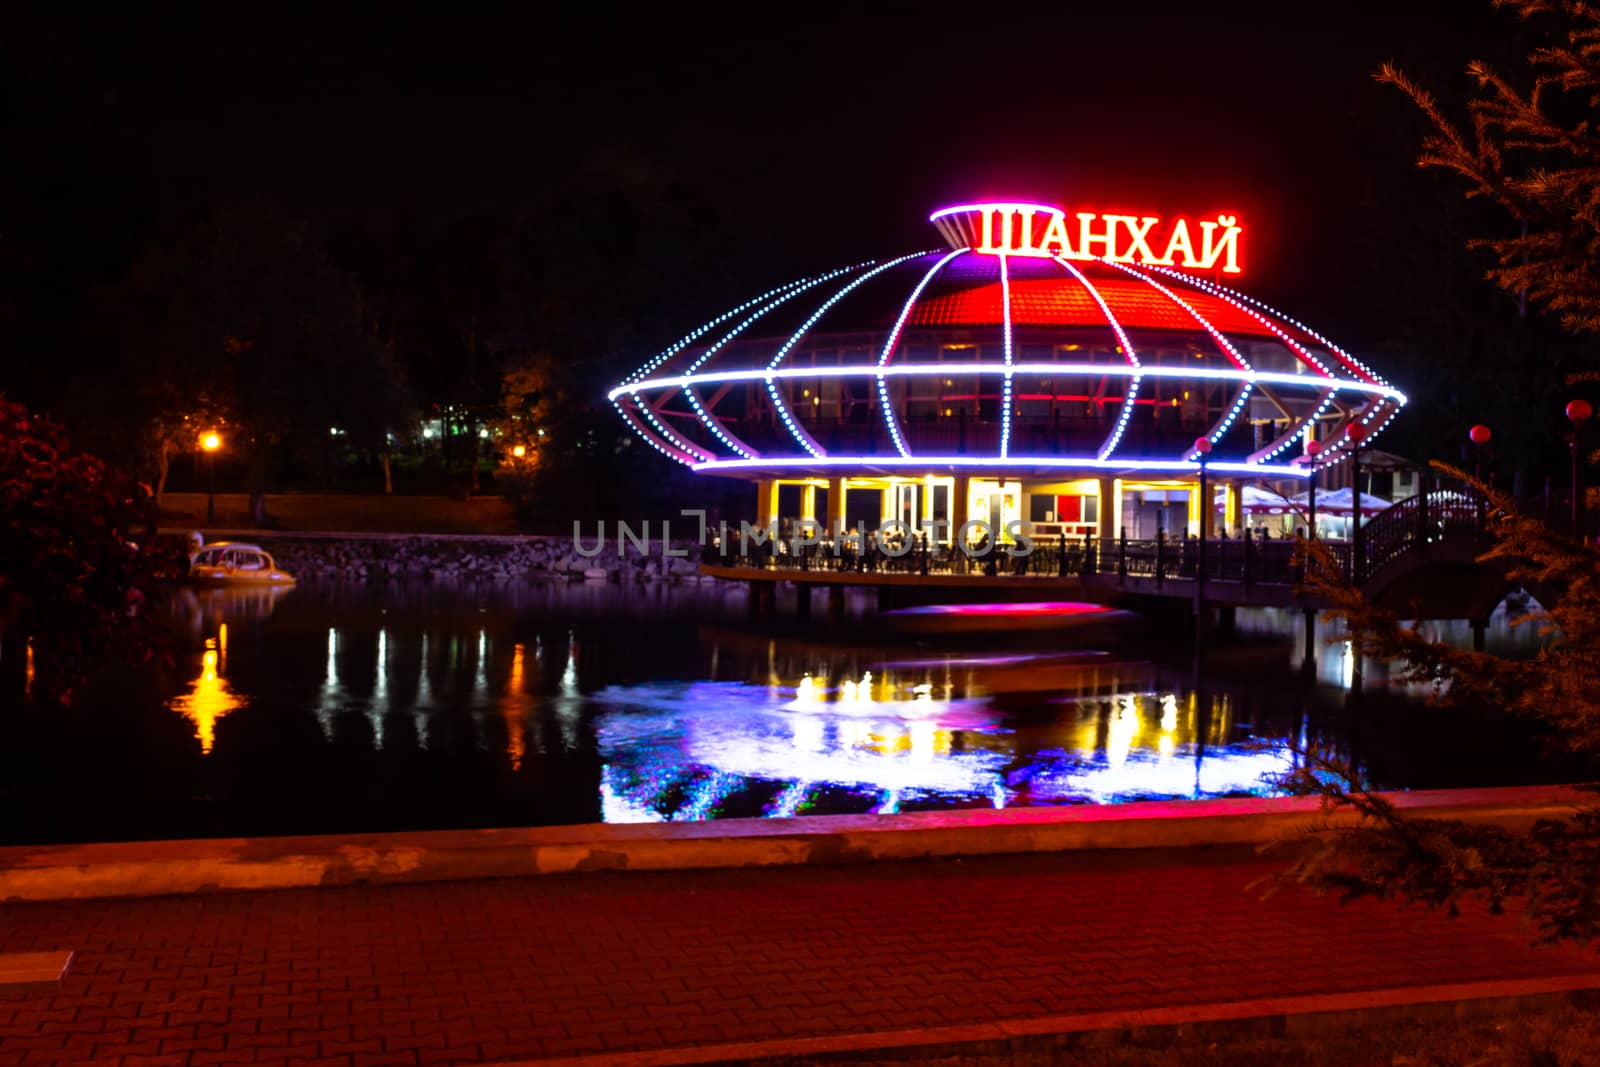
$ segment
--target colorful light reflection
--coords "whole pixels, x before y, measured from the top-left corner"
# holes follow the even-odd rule
[[[786,687],[720,681],[614,687],[597,694],[596,739],[602,764],[601,817],[610,822],[678,821],[741,816],[788,817],[814,810],[887,814],[916,808],[1032,806],[1274,793],[1276,777],[1290,769],[1292,757],[1284,741],[1262,743],[1235,729],[1227,701],[1200,702],[1173,692],[1114,692],[1072,697],[1017,722],[982,695],[952,697],[938,687],[893,676],[828,680],[808,673]]]
[[[1113,609],[1097,604],[1077,602],[1056,601],[1052,602],[1035,602],[928,605],[895,609],[881,613],[893,616],[947,616],[985,618],[1060,616],[1072,616],[1113,613]]]

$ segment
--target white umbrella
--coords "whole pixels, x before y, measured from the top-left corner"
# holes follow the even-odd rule
[[[1337,490],[1318,492],[1316,496],[1316,507],[1320,513],[1349,515],[1355,510],[1354,490],[1348,486]],[[1380,512],[1391,506],[1390,501],[1368,494],[1362,493],[1360,499],[1360,506],[1363,514],[1370,515]],[[1293,499],[1296,506],[1303,509],[1309,506],[1309,492],[1296,495]]]
[[[1242,488],[1241,508],[1245,513],[1256,514],[1285,514],[1296,510],[1294,503],[1279,494],[1254,485],[1247,485]],[[1225,499],[1226,489],[1220,486],[1215,499],[1219,503]]]

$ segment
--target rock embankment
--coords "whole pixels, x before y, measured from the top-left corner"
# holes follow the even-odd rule
[[[660,544],[652,544],[648,553],[637,552],[631,544],[623,555],[614,543],[607,543],[596,556],[579,555],[570,537],[444,537],[417,535],[300,537],[278,534],[254,539],[273,556],[279,567],[298,577],[337,578],[473,579],[493,581],[567,580],[589,578],[631,583],[694,579],[701,552],[697,545],[676,545],[673,550],[688,551],[687,557],[665,557]],[[584,546],[592,551],[592,541]]]

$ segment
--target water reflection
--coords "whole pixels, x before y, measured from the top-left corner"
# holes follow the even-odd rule
[[[195,636],[196,674],[167,706],[190,721],[220,782],[254,774],[257,811],[303,806],[302,833],[357,802],[413,828],[424,805],[456,805],[437,825],[512,825],[600,819],[623,822],[1077,804],[1266,793],[1291,762],[1291,743],[1321,742],[1348,754],[1355,729],[1335,711],[1354,666],[1337,646],[1319,650],[1320,679],[1286,684],[1300,655],[1299,615],[1240,612],[1240,626],[1275,638],[1228,654],[1255,656],[1198,691],[1188,670],[1108,651],[1041,651],[1015,647],[920,648],[822,644],[726,628],[727,600],[718,590],[687,590],[681,600],[652,599],[644,615],[618,590],[606,617],[591,587],[575,587],[576,606],[566,611],[555,593],[526,593],[507,605],[470,589],[329,590],[308,582],[289,594],[259,589],[246,596],[187,595],[178,603],[179,624]],[[1450,779],[1412,783],[1417,747],[1408,744],[1403,760],[1389,755],[1380,786],[1486,784],[1443,756]],[[301,771],[292,789],[274,771],[288,760]],[[1388,727],[1373,719],[1368,741]]]
[[[224,676],[226,668],[227,623],[220,623],[216,637],[206,639],[198,676],[191,684],[189,690],[173,699],[171,707],[193,723],[204,754],[210,754],[214,748],[216,723],[244,702],[231,690]]]
[[[876,682],[871,670],[831,685],[808,671],[788,687],[725,681],[610,687],[594,695],[602,773],[602,817],[620,822],[704,819],[734,807],[775,817],[798,814],[827,799],[829,810],[896,811],[910,807],[1040,805],[1270,792],[1290,763],[1287,738],[1258,738],[1231,722],[1231,701],[1217,698],[1204,706],[1190,693],[1117,690],[1115,664],[1099,663],[1095,674],[1103,695],[1056,701],[1022,715],[1001,708],[984,688],[981,668],[959,684],[908,679],[887,670]],[[1143,665],[1131,665],[1128,681],[1143,681]],[[1041,666],[1057,657],[1040,655]]]

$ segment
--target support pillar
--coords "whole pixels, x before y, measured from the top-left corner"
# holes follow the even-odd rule
[[[1226,482],[1225,513],[1225,525],[1231,537],[1244,530],[1243,501],[1243,485],[1238,479],[1230,479]]]
[[[764,479],[757,482],[757,525],[764,529],[769,527],[777,517],[778,507],[778,484],[776,480],[768,480]]]
[[[1486,646],[1487,620],[1475,620],[1470,621],[1472,636],[1472,647],[1474,652],[1485,652]]]
[[[828,599],[827,610],[829,621],[836,623],[843,620],[845,603],[844,586],[840,584],[833,584],[828,587]]]
[[[804,520],[816,521],[816,500],[817,486],[809,483],[803,486],[802,493],[801,513],[800,518]]]
[[[893,606],[893,588],[888,585],[879,585],[877,588],[877,602],[879,613],[891,610]]]
[[[1117,538],[1120,526],[1121,508],[1121,489],[1119,480],[1111,477],[1100,477],[1098,481],[1099,493],[1097,528],[1097,536],[1099,544],[1099,552],[1102,558],[1106,555],[1110,543]]]
[[[1192,535],[1209,540],[1216,539],[1215,507],[1214,500],[1202,499],[1213,494],[1213,484],[1208,477],[1202,485],[1197,483],[1191,487],[1191,505],[1189,509],[1189,527]]]
[[[811,616],[812,600],[812,582],[794,582],[796,597],[796,617],[801,620],[809,620]]]
[[[826,525],[827,533],[830,537],[836,534],[845,518],[845,500],[848,478],[839,477],[831,480],[828,488]]]
[[[950,534],[952,546],[956,545],[961,526],[969,519],[970,476],[962,473],[954,474],[950,505]]]

